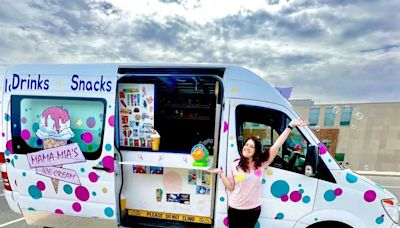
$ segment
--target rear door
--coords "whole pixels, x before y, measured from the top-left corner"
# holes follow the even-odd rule
[[[3,107],[6,126],[6,155],[8,159],[7,168],[15,199],[23,211],[36,211],[68,215],[109,219],[116,219],[116,206],[114,180],[114,110],[116,75],[116,68],[111,66],[65,65],[35,65],[33,66],[17,66],[10,70],[5,83],[5,101]]]

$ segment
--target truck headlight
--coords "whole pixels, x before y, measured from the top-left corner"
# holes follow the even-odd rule
[[[399,207],[396,203],[396,200],[392,198],[388,199],[385,199],[381,200],[382,205],[384,209],[393,222],[397,224],[399,223]]]

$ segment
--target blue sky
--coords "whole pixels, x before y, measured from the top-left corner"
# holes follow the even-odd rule
[[[63,1],[59,0],[28,1],[2,0],[0,11],[0,67],[16,63],[138,63],[142,62],[183,63],[226,63],[244,66],[254,71],[275,86],[294,86],[292,99],[310,98],[319,103],[374,102],[400,101],[400,2],[396,0],[319,0],[300,1],[296,0],[142,0],[135,1],[117,0],[104,1],[88,0]]]

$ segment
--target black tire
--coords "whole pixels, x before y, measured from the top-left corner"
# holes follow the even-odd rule
[[[322,221],[324,222],[319,222],[311,225],[306,228],[353,228],[353,227],[341,222],[333,221]]]

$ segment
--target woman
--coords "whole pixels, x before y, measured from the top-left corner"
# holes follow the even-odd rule
[[[277,139],[274,144],[263,153],[262,152],[262,144],[257,138],[251,137],[246,140],[239,159],[234,161],[228,171],[227,177],[224,175],[222,168],[209,170],[211,173],[218,174],[225,186],[225,188],[229,190],[228,205],[228,219],[230,228],[253,228],[255,225],[260,215],[261,209],[261,187],[264,170],[270,165],[276,156],[280,148],[286,140],[292,129],[298,126],[305,126],[309,123],[301,119],[297,119],[290,122],[288,126]]]

